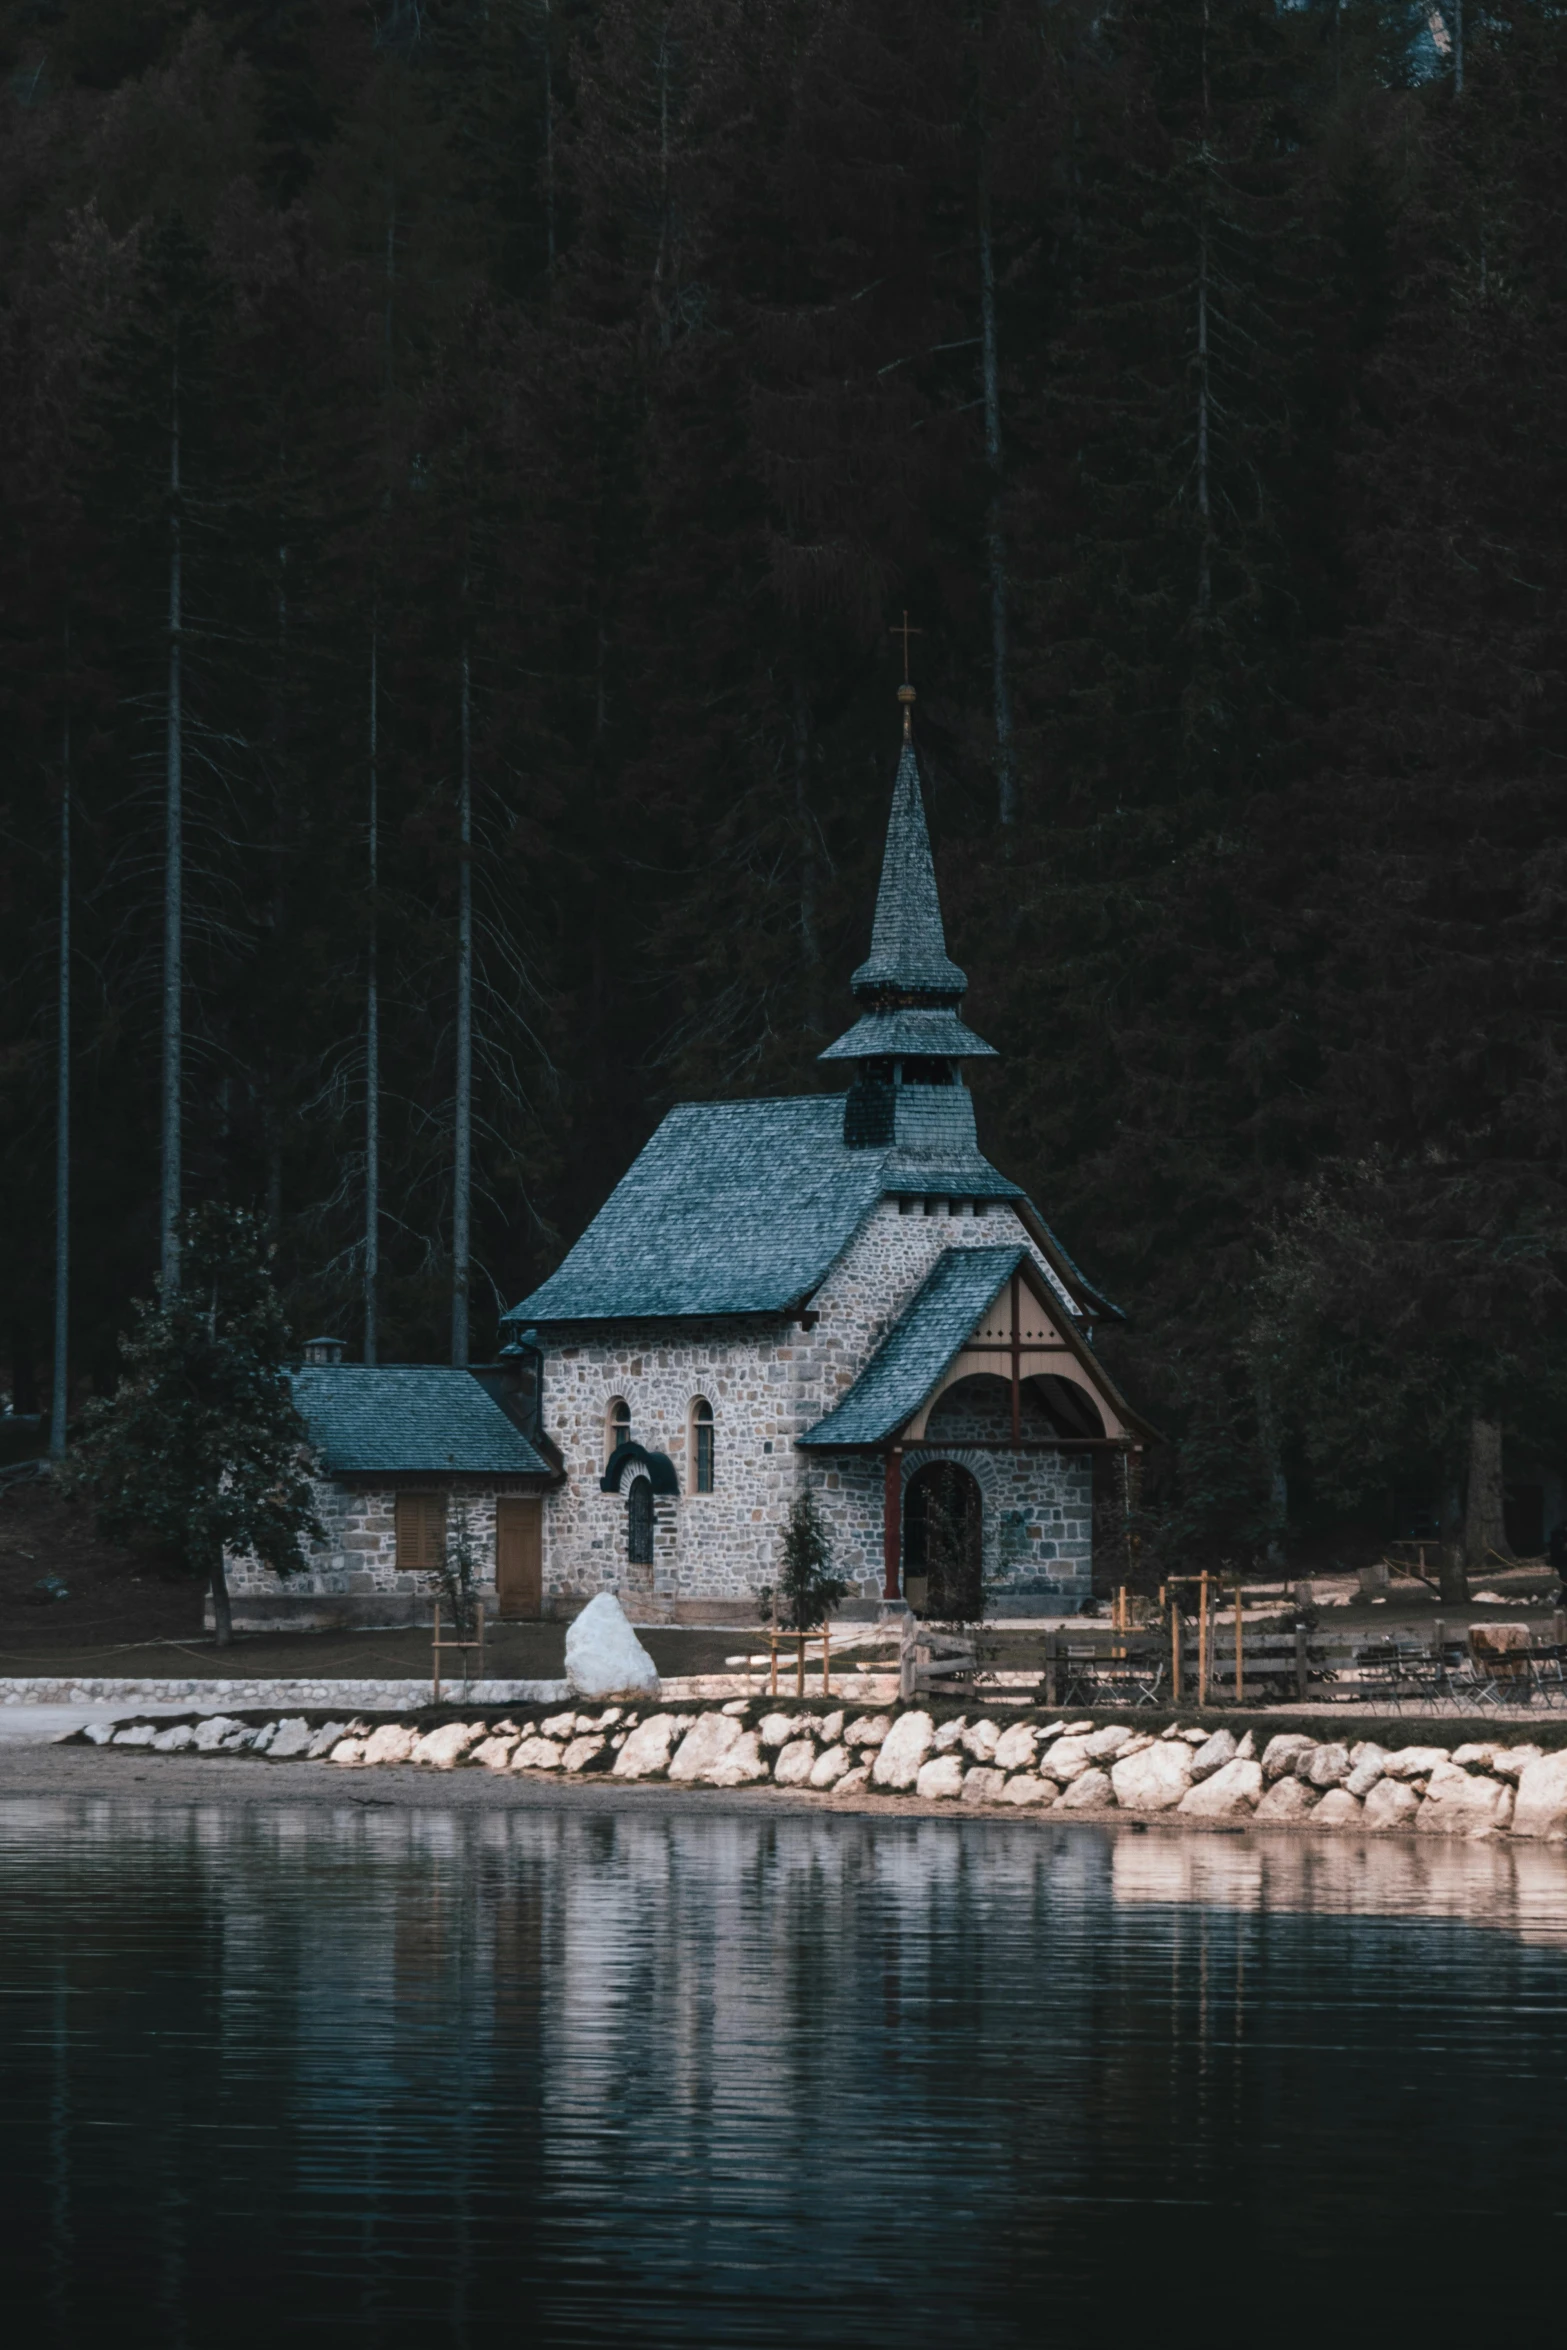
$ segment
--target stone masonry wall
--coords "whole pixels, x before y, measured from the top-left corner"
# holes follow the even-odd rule
[[[352,1487],[318,1476],[312,1479],[312,1503],[326,1532],[326,1541],[313,1547],[309,1574],[283,1578],[251,1557],[229,1557],[225,1566],[231,1593],[235,1598],[344,1595],[363,1597],[394,1594],[413,1601],[430,1595],[429,1577],[397,1567],[394,1488]],[[481,1597],[494,1600],[496,1492],[493,1486],[458,1478],[445,1483],[433,1477],[417,1481],[417,1490],[444,1490],[448,1497],[448,1525],[458,1502],[466,1508]]]
[[[546,1500],[544,1577],[547,1601],[571,1604],[608,1589],[630,1602],[743,1601],[777,1577],[782,1532],[793,1495],[809,1480],[834,1537],[834,1566],[865,1599],[881,1593],[883,1474],[880,1460],[796,1450],[796,1439],[841,1399],[943,1250],[957,1246],[997,1247],[1022,1241],[1048,1273],[1009,1203],[992,1201],[984,1215],[901,1211],[894,1198],[879,1204],[834,1265],[812,1303],[819,1320],[810,1331],[780,1320],[762,1335],[754,1322],[618,1325],[611,1337],[584,1335],[548,1346],[544,1377],[544,1423],[564,1459],[568,1481]],[[1020,1458],[977,1453],[986,1508],[987,1572],[996,1584],[1069,1606],[1088,1591],[1089,1457],[1049,1453]],[[626,1558],[626,1502],[598,1490],[607,1451],[609,1405],[617,1397],[628,1402],[634,1440],[671,1457],[680,1497],[658,1505],[653,1569],[631,1567]],[[690,1492],[689,1410],[701,1396],[714,1413],[715,1492]],[[909,1462],[946,1449],[931,1445]]]

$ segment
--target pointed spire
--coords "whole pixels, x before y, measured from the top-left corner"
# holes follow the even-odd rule
[[[913,743],[905,739],[897,772],[874,921],[870,956],[852,976],[853,993],[860,998],[939,998],[953,1004],[966,992],[966,976],[948,957]]]

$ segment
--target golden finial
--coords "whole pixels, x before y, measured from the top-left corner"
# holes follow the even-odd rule
[[[910,680],[910,637],[924,631],[910,627],[906,607],[901,624],[888,632],[903,639],[904,679],[898,690],[898,698],[903,708],[903,730],[905,742],[911,740],[911,724],[912,706],[917,697]]]

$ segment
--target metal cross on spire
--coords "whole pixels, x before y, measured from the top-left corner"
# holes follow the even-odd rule
[[[898,698],[903,707],[903,728],[905,740],[911,740],[911,706],[917,697],[910,681],[910,637],[924,632],[910,625],[905,607],[900,627],[896,626],[888,632],[903,638],[904,680],[898,691]]]

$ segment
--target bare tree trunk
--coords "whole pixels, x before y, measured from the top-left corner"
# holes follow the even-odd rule
[[[162,1029],[161,1271],[166,1294],[178,1288],[178,1221],[181,1197],[182,949],[183,820],[182,789],[182,557],[180,498],[180,384],[176,357],[171,386],[170,481],[169,663],[166,726],[166,839]]]
[[[999,372],[994,263],[989,192],[982,171],[980,197],[980,237],[983,382],[987,464],[991,482],[986,533],[991,612],[993,718],[996,742],[998,817],[1003,826],[1014,824],[1016,809],[1012,714],[1009,685],[1006,550],[1002,527],[1003,456],[999,394]]]
[[[1439,1555],[1439,1589],[1444,1602],[1468,1605],[1470,1593],[1465,1569],[1464,1520],[1462,1479],[1458,1462],[1451,1458],[1444,1461],[1444,1483],[1441,1507]]]
[[[1502,1429],[1500,1423],[1477,1414],[1470,1421],[1469,1463],[1464,1526],[1464,1561],[1470,1573],[1482,1572],[1495,1562],[1495,1555],[1511,1560],[1512,1554],[1505,1531],[1502,1456]]]
[[[468,1361],[471,1228],[472,1062],[472,973],[473,951],[472,898],[471,682],[469,650],[465,642],[461,655],[457,1002],[453,1185],[452,1362],[460,1367]]]
[[[373,624],[370,669],[368,851],[369,931],[366,980],[365,1083],[365,1213],[363,1298],[364,1316],[363,1360],[368,1366],[377,1363],[379,1255],[379,1094],[380,1044],[378,948],[378,622]]]
[[[59,900],[55,1210],[54,1336],[49,1452],[52,1459],[64,1458],[68,1402],[71,1021],[71,798],[72,766],[70,708],[67,702],[63,725],[59,868]]]
[[[210,1587],[214,1614],[215,1644],[218,1648],[228,1648],[232,1642],[232,1612],[222,1553],[220,1549],[211,1570]]]

